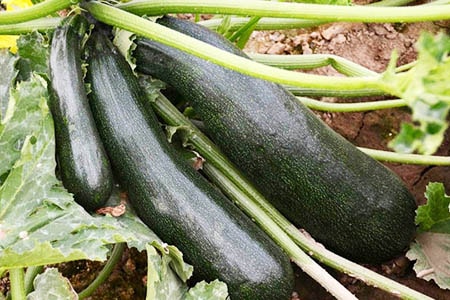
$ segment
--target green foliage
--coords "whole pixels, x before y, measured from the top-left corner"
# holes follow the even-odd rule
[[[448,56],[450,49],[450,37],[442,33],[433,36],[429,33],[423,33],[420,38],[416,46],[418,51],[418,58],[414,67],[404,73],[398,74],[394,74],[394,70],[397,56],[393,56],[390,66],[384,75],[384,81],[391,87],[394,94],[404,99],[412,110],[412,119],[419,125],[404,125],[398,136],[390,143],[390,147],[399,152],[411,153],[415,151],[425,154],[433,154],[442,143],[444,134],[448,126],[446,119],[450,106],[450,88],[448,81],[450,66],[450,60]]]
[[[412,260],[416,260],[414,268],[418,276],[428,280],[434,280],[442,289],[450,289],[450,260],[448,260],[450,249],[450,197],[445,194],[444,184],[440,183],[429,183],[426,190],[427,204],[419,207],[417,211],[416,222],[419,226],[420,232],[416,238],[410,249],[407,253],[407,257]]]
[[[53,300],[77,300],[78,298],[77,294],[72,287],[68,279],[63,276],[56,268],[50,268],[45,270],[45,272],[37,276],[34,281],[34,291],[27,296],[27,300],[55,299]]]

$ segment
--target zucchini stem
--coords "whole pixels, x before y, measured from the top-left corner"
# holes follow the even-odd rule
[[[32,292],[34,288],[33,284],[34,282],[34,280],[38,274],[42,273],[44,269],[44,266],[29,266],[31,267],[27,267],[27,269],[25,273],[24,281],[25,293],[28,294]]]
[[[47,16],[52,14],[60,10],[67,8],[72,5],[78,3],[79,0],[47,0],[23,9],[10,11],[4,11],[0,12],[0,25],[20,23]]]
[[[10,286],[11,290],[10,291],[11,299],[18,300],[26,300],[25,284],[24,277],[24,269],[22,268],[14,268],[9,270]]]
[[[81,3],[82,7],[89,11],[96,19],[107,24],[121,28],[169,46],[173,47],[223,66],[248,75],[284,84],[302,87],[315,88],[327,90],[366,90],[370,89],[379,90],[382,92],[390,93],[391,89],[387,84],[383,82],[381,76],[353,77],[336,77],[330,80],[329,76],[314,75],[284,70],[264,65],[243,57],[238,56],[225,51],[161,25],[142,18],[117,8],[95,1]],[[258,3],[270,3],[263,1],[254,1]]]
[[[4,34],[15,35],[23,34],[31,32],[35,30],[42,32],[55,29],[61,22],[62,18],[58,17],[54,17],[50,18],[45,17],[29,21],[19,23],[3,25],[0,25],[0,34]]]
[[[78,295],[78,299],[84,299],[88,297],[103,283],[107,280],[110,275],[121,258],[124,251],[126,247],[126,243],[119,243],[114,245],[112,252],[106,263],[95,279],[82,291]]]
[[[412,22],[446,20],[450,18],[450,6],[446,5],[440,5],[439,7],[427,6],[394,7],[372,6],[345,6],[318,4],[283,2],[247,0],[248,1],[232,0],[225,1],[219,0],[178,0],[150,1],[142,0],[140,1],[134,1],[118,4],[117,7],[139,15],[157,16],[169,13],[193,13],[216,14],[285,18],[295,18],[328,21],[369,22]]]

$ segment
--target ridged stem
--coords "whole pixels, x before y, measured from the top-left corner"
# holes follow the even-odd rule
[[[20,23],[47,16],[52,14],[58,11],[69,7],[72,5],[77,4],[80,0],[46,0],[32,6],[18,10],[8,11],[4,11],[0,12],[0,25]]]
[[[82,3],[82,7],[89,11],[96,19],[103,22],[132,32],[147,38],[152,39],[169,46],[174,47],[191,54],[245,74],[276,82],[294,86],[336,90],[365,90],[370,89],[381,90],[387,93],[391,92],[390,87],[382,81],[380,76],[360,77],[336,77],[331,80],[328,76],[314,75],[284,70],[264,65],[242,57],[235,55],[183,34],[114,7],[100,3],[96,1]],[[265,1],[255,1],[259,3],[265,3]]]
[[[244,196],[229,179],[223,176],[217,183],[232,199],[245,212],[277,243],[302,270],[314,279],[338,299],[346,300],[357,299],[335,279],[296,245],[291,239],[264,211],[257,203]],[[208,139],[184,117],[176,108],[172,106],[168,100],[161,95],[161,97],[152,102],[153,107],[158,114],[170,125],[186,125],[196,132],[188,136],[198,150],[210,149],[207,152],[217,159],[224,159],[216,155],[219,151],[216,146],[206,140]],[[204,165],[204,171],[217,174],[215,176],[221,176],[214,168]],[[209,155],[204,156],[209,162]]]
[[[26,300],[25,286],[24,281],[24,269],[22,268],[14,268],[9,270],[10,287],[10,291],[11,299],[16,300]]]
[[[372,22],[412,22],[446,20],[450,18],[450,5],[440,5],[439,7],[427,6],[393,7],[371,6],[346,6],[315,4],[281,2],[248,0],[244,1],[238,0],[229,0],[225,1],[219,0],[150,0],[141,0],[123,3],[116,6],[120,8],[141,15],[157,16],[169,13],[224,14],[249,16],[310,19],[324,21]]]
[[[407,105],[405,101],[400,99],[386,100],[364,102],[344,103],[336,103],[326,102],[305,97],[296,97],[300,102],[312,109],[321,111],[334,112],[358,112],[375,110],[395,108],[398,107],[403,107]]]
[[[41,273],[44,269],[44,267],[42,266],[29,266],[31,267],[27,267],[27,269],[25,273],[24,281],[25,293],[28,294],[33,291],[34,285],[33,287],[33,282],[36,276]]]
[[[87,287],[82,291],[78,294],[78,299],[80,300],[84,299],[88,297],[103,283],[107,280],[110,275],[121,258],[124,251],[126,247],[126,243],[119,243],[115,244],[110,256],[107,262],[99,273],[96,277],[95,280],[90,283],[88,287]]]
[[[0,25],[0,34],[4,34],[15,35],[23,34],[31,32],[35,30],[42,32],[49,30],[53,30],[55,28],[62,22],[62,18],[56,17],[49,18],[45,17],[25,22],[4,25]]]

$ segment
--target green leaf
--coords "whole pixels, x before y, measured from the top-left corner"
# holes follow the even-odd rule
[[[18,59],[17,57],[13,55],[6,49],[0,49],[0,70],[2,70],[2,76],[0,76],[0,122],[2,119],[4,114],[5,114],[9,98],[9,92],[12,85],[17,74],[17,70],[15,69],[15,65]]]
[[[17,147],[18,156],[0,187],[0,274],[11,268],[43,265],[81,259],[105,260],[109,249],[108,245],[120,242],[126,242],[142,250],[146,244],[159,239],[136,217],[128,214],[119,218],[108,216],[92,216],[76,203],[71,195],[62,186],[55,176],[55,146],[53,122],[46,103],[47,98],[45,81],[37,75],[33,75],[29,81],[20,83],[17,89],[13,91],[11,101],[18,103],[24,101],[33,113],[16,114],[17,106],[7,106],[12,107],[4,125],[7,129],[12,124],[18,124],[14,127],[18,132],[26,127],[28,131],[20,147],[11,139],[3,140],[4,134],[0,138],[3,143],[0,149]],[[40,105],[30,104],[34,101]]]
[[[400,134],[388,145],[396,151],[410,153],[417,151],[423,154],[433,154],[441,144],[443,140],[444,133],[448,127],[447,118],[450,107],[450,87],[448,83],[448,79],[450,67],[450,60],[448,56],[450,49],[450,38],[443,33],[433,36],[429,33],[423,33],[420,37],[416,46],[418,53],[418,58],[414,67],[405,73],[399,74],[395,74],[394,70],[395,66],[396,56],[393,57],[389,67],[384,74],[384,82],[392,88],[392,93],[404,99],[412,110],[412,118],[418,125],[402,126]]]
[[[43,117],[48,113],[46,105],[47,93],[47,89],[45,83],[42,78],[35,76],[30,81],[22,82],[12,91],[8,102],[6,111],[0,124],[0,156],[2,159],[0,162],[0,176],[10,170],[15,161],[20,157],[20,151],[27,136],[31,135],[40,128]]]
[[[429,281],[434,280],[439,287],[443,289],[450,289],[450,234],[435,233],[429,232],[420,233],[416,238],[416,242],[412,244],[410,249],[406,255],[411,260],[416,260],[414,267],[414,269],[418,277],[422,278]]]
[[[167,253],[161,252],[163,253],[158,252],[156,248],[148,244],[147,249],[148,264],[147,281],[147,293],[146,300],[170,300],[183,299],[184,294],[187,292],[188,288],[183,282],[169,266],[171,258]]]
[[[226,284],[217,280],[210,283],[209,284],[203,281],[196,284],[193,288],[189,289],[186,283],[187,279],[192,275],[192,267],[183,262],[181,251],[172,246],[168,246],[164,244],[153,243],[147,246],[148,265],[147,282],[147,300],[214,300],[225,300],[228,296],[228,292]]]
[[[27,300],[39,300],[43,299],[66,300],[77,300],[78,296],[67,278],[66,278],[54,268],[50,268],[45,270],[45,272],[37,276],[34,281],[34,291],[27,296]]]
[[[418,224],[421,231],[429,231],[433,232],[450,234],[450,197],[445,194],[444,184],[440,183],[429,183],[426,190],[425,195],[427,199],[427,203],[421,206],[417,209],[416,222]]]
[[[18,52],[20,60],[18,65],[20,73],[20,77],[25,80],[29,78],[32,73],[36,73],[48,79],[48,59],[50,46],[47,37],[36,31],[22,36],[17,40]]]
[[[188,292],[185,299],[188,300],[223,300],[228,299],[228,292],[226,284],[217,280],[215,280],[210,283],[207,283],[204,281],[198,283],[192,288]]]

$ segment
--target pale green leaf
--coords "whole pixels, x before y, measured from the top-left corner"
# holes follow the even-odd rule
[[[429,232],[425,232],[419,234],[406,255],[411,260],[415,260],[414,269],[418,277],[428,280],[433,280],[443,289],[450,289],[450,234],[435,233]]]
[[[129,214],[116,218],[109,216],[92,216],[76,203],[71,195],[62,186],[55,176],[55,146],[53,122],[46,103],[47,98],[45,80],[34,74],[29,81],[20,83],[12,94],[17,96],[10,98],[17,103],[22,101],[27,102],[28,109],[33,110],[33,114],[22,113],[18,114],[14,111],[5,124],[6,128],[11,124],[20,124],[15,128],[19,131],[21,123],[28,131],[17,149],[18,155],[0,188],[0,275],[5,269],[50,264],[79,259],[105,260],[111,243],[126,242],[142,250],[146,244],[158,238],[140,221],[134,216]],[[10,147],[15,141],[10,139],[0,149]],[[34,101],[40,104],[30,104]]]
[[[410,153],[416,151],[423,154],[431,154],[435,152],[442,143],[445,131],[448,128],[447,117],[450,107],[450,88],[448,84],[450,65],[450,59],[448,55],[450,51],[450,38],[446,35],[442,33],[433,36],[429,33],[423,33],[420,37],[416,46],[418,53],[418,58],[413,68],[406,72],[401,74],[395,74],[394,70],[396,58],[394,55],[389,67],[386,71],[383,76],[385,84],[389,86],[393,94],[398,96],[404,99],[412,111],[412,119],[418,125],[410,125],[402,128],[401,133],[388,145],[396,151]]]
[[[164,252],[158,252],[156,248],[148,244],[147,249],[148,264],[147,281],[147,293],[146,300],[172,300],[183,299],[184,296],[188,289],[187,285],[183,282],[169,266],[172,259],[169,255]]]
[[[27,296],[27,300],[40,300],[44,299],[51,300],[77,300],[78,296],[67,278],[66,278],[54,268],[50,268],[45,270],[45,272],[37,276],[34,281],[34,291]]]
[[[2,157],[0,164],[0,176],[8,171],[19,157],[21,149],[26,137],[30,135],[38,129],[43,115],[47,113],[47,109],[45,104],[47,95],[47,90],[44,81],[38,77],[34,77],[29,81],[20,83],[11,93],[9,101],[7,105],[7,109],[0,124],[0,157]]]
[[[28,79],[31,74],[36,73],[46,78],[48,74],[48,60],[50,45],[48,40],[46,36],[36,31],[25,35],[21,35],[17,41],[18,51],[20,58],[18,66],[19,67],[20,75],[22,79]]]
[[[226,284],[217,280],[215,280],[210,283],[207,283],[204,281],[198,283],[192,288],[188,292],[185,299],[188,300],[224,300],[228,299],[228,290]]]
[[[0,49],[0,69],[2,72],[0,78],[0,121],[2,120],[6,110],[9,98],[9,92],[12,85],[17,74],[17,70],[14,68],[18,58],[12,54],[6,49]]]

